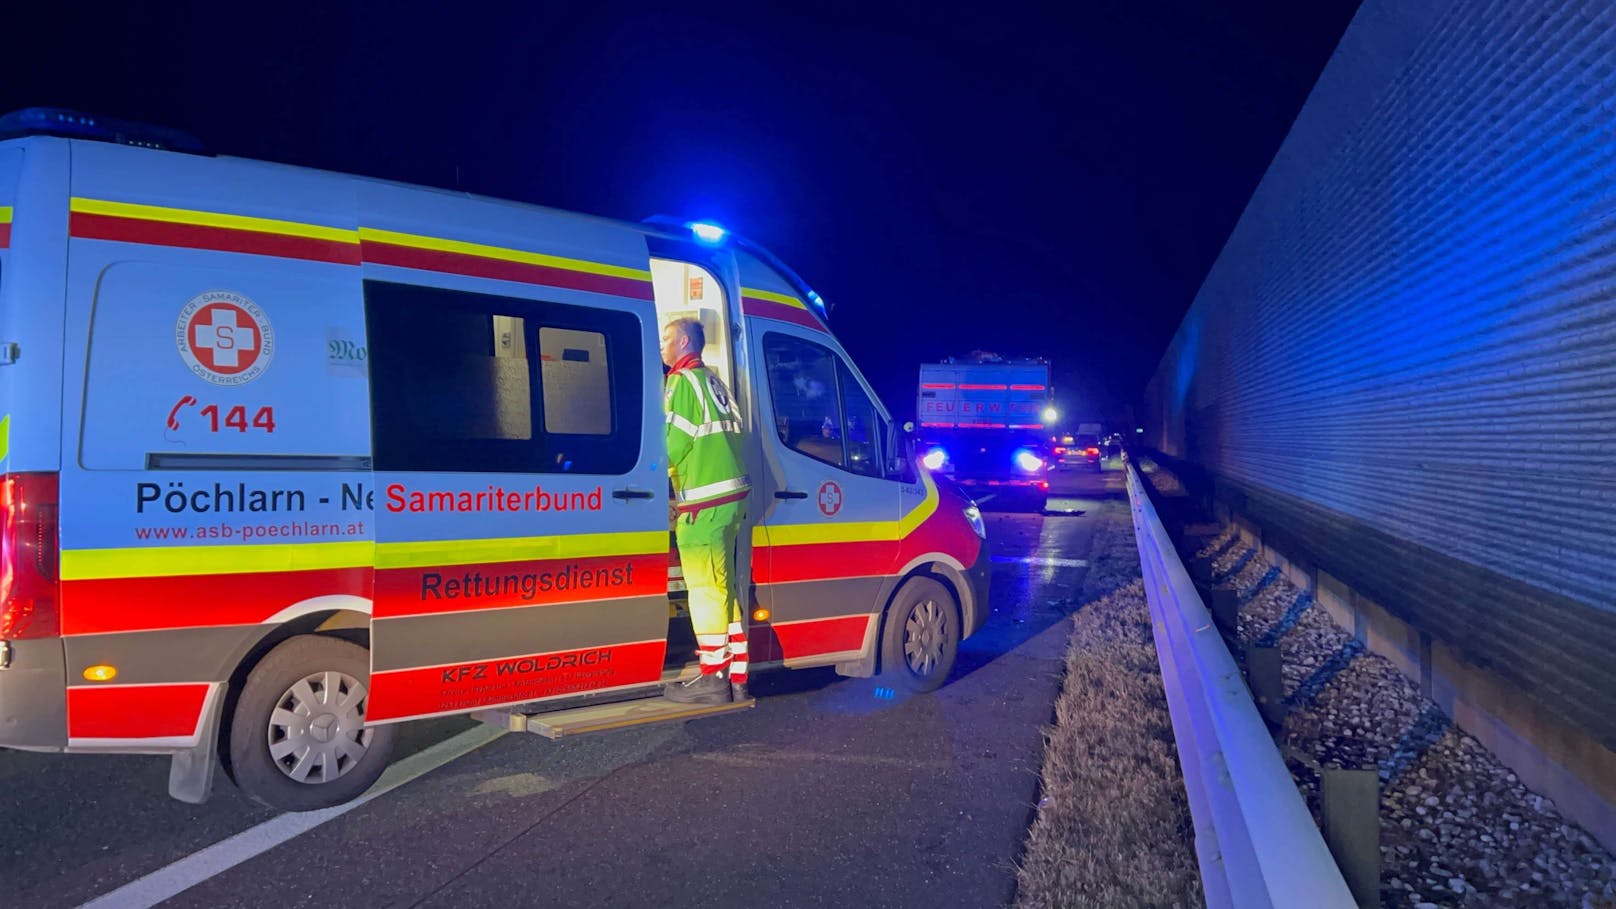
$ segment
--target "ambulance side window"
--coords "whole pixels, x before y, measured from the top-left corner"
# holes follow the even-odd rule
[[[840,467],[846,464],[842,438],[842,414],[837,392],[837,359],[829,349],[816,344],[778,333],[764,335],[763,344],[777,433],[786,446],[821,461]]]
[[[372,426],[376,469],[391,470],[621,474],[633,469],[640,451],[641,353],[639,322],[632,314],[548,302],[380,282],[365,282],[372,389]]]
[[[874,404],[848,365],[829,348],[787,335],[766,333],[763,342],[777,432],[787,447],[853,473],[874,477],[884,476],[881,449],[887,430]]]
[[[847,458],[845,467],[852,472],[874,477],[883,477],[883,462],[879,450],[886,434],[879,412],[849,368],[838,359],[837,364],[839,383],[842,395]]]

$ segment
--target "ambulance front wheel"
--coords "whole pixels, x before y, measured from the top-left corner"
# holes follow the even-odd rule
[[[327,636],[305,635],[288,639],[271,650],[249,673],[232,717],[228,745],[232,777],[244,794],[269,807],[292,811],[307,811],[344,803],[361,794],[374,783],[388,763],[397,733],[396,726],[366,727],[364,723],[369,674],[369,652],[354,643]]]
[[[934,691],[945,682],[954,664],[961,638],[960,611],[954,597],[944,585],[932,578],[911,578],[898,592],[888,609],[883,632],[882,653],[882,677],[896,686],[912,692]]]

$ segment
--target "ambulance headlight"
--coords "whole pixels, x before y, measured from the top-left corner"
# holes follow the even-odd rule
[[[1054,423],[1058,418],[1058,411],[1053,407],[1046,407],[1042,412],[1042,418],[1045,423]]]
[[[1022,470],[1028,472],[1035,472],[1043,468],[1044,460],[1028,450],[1022,449],[1016,452],[1014,456],[1015,464]]]
[[[985,526],[981,512],[977,505],[973,501],[963,510],[967,521],[975,534],[981,539],[986,540]]]
[[[936,471],[941,469],[947,461],[947,456],[945,450],[939,447],[934,447],[927,452],[921,459],[922,464],[929,470]]]

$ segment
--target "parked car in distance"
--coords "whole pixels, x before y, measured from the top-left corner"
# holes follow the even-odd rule
[[[1102,468],[1102,457],[1098,436],[1091,434],[1081,433],[1059,435],[1055,437],[1052,452],[1058,465],[1065,468],[1084,467],[1098,471]]]

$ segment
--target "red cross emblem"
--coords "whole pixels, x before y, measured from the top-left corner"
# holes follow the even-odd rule
[[[221,291],[214,291],[194,297],[183,307],[176,325],[176,343],[181,357],[194,374],[212,383],[227,386],[244,384],[258,377],[266,370],[274,353],[274,334],[267,316],[260,307],[242,295]]]
[[[833,481],[824,481],[819,488],[817,499],[819,508],[824,515],[833,516],[839,511],[843,501],[842,492],[838,484]]]

